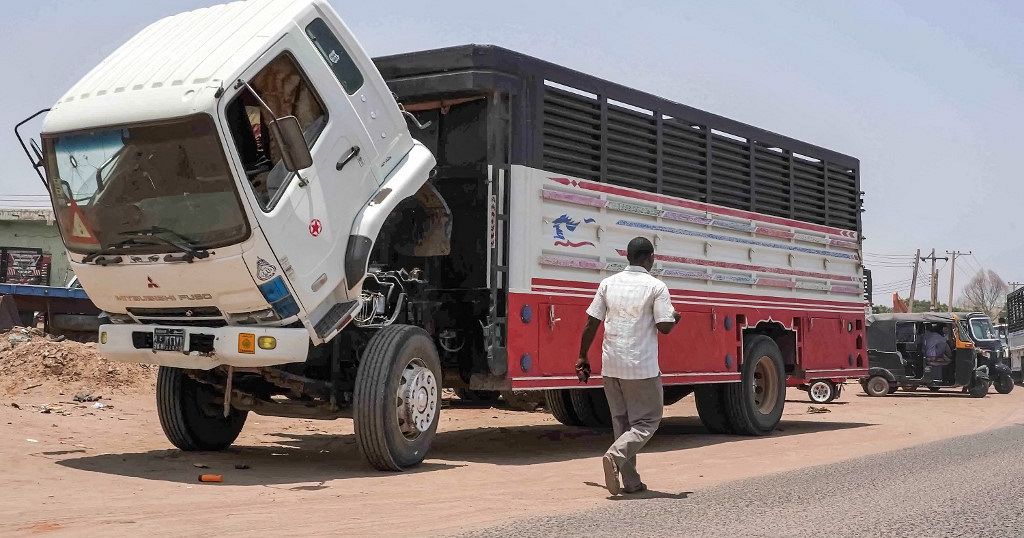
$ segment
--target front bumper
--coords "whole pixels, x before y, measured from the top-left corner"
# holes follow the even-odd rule
[[[240,367],[259,367],[306,361],[310,343],[309,334],[305,328],[275,328],[248,326],[203,327],[175,327],[159,326],[165,328],[183,329],[185,333],[185,348],[183,352],[169,351],[155,351],[151,348],[137,347],[137,343],[147,332],[150,336],[157,326],[134,324],[109,324],[100,326],[100,341],[98,349],[102,356],[112,361],[151,364],[181,368],[208,370],[221,365]],[[276,338],[276,348],[267,350],[258,347],[251,353],[238,352],[239,337],[241,333],[251,334],[258,338],[262,336],[270,336]],[[213,337],[213,350],[209,352],[194,351],[189,348],[195,340],[190,336],[198,336],[206,341]]]

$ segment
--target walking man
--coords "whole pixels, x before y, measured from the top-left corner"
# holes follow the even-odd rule
[[[577,370],[584,381],[589,374],[590,367],[587,355],[600,324],[605,324],[602,352],[602,377],[616,439],[603,457],[606,486],[611,494],[643,492],[647,489],[636,470],[636,456],[658,428],[663,414],[663,392],[659,369],[657,331],[667,335],[681,318],[671,304],[669,290],[665,284],[650,274],[654,259],[654,246],[645,237],[636,237],[627,246],[628,268],[603,280],[588,311],[588,322],[583,332]]]

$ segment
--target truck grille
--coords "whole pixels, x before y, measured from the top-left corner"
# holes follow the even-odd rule
[[[217,327],[227,325],[223,314],[217,307],[207,306],[195,307],[151,308],[128,308],[127,310],[139,323],[146,324],[160,325]]]

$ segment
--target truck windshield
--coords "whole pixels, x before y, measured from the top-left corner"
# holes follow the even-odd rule
[[[45,136],[43,140],[50,194],[66,245],[72,252],[87,253],[103,249],[114,250],[136,231],[142,229],[164,229],[196,248],[212,248],[236,243],[248,237],[249,229],[238,194],[212,120],[208,115],[198,115],[180,119]],[[161,253],[179,250],[165,242],[153,241],[143,245],[131,244],[131,252]]]
[[[994,340],[998,338],[993,329],[990,320],[986,318],[971,318],[970,323],[971,333],[974,340]]]

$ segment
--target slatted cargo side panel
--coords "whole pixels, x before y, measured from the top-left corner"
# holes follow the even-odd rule
[[[827,179],[826,188],[829,210],[827,225],[845,229],[856,229],[859,213],[859,192],[857,186],[857,171],[828,163],[826,167]]]
[[[708,129],[702,127],[666,120],[662,125],[662,192],[668,195],[706,202],[708,185],[707,140]]]
[[[602,116],[600,102],[595,98],[555,88],[545,87],[544,101],[543,142],[543,164],[545,170],[567,174],[584,179],[601,180],[602,142]]]
[[[607,114],[607,126],[606,137],[607,157],[605,179],[610,183],[653,192],[657,192],[658,178],[658,154],[657,128],[653,115],[609,104]]]
[[[757,189],[756,206],[758,212],[781,217],[792,218],[792,188],[790,179],[791,155],[778,148],[755,145],[754,168],[754,176]]]
[[[542,166],[548,171],[744,210],[858,232],[861,207],[858,171],[757,140],[752,140],[680,117],[669,116],[662,111],[653,111],[550,81],[543,81]]]
[[[746,139],[736,139],[712,132],[711,137],[711,179],[708,203],[746,210],[754,210],[752,191],[750,157],[750,147]]]

